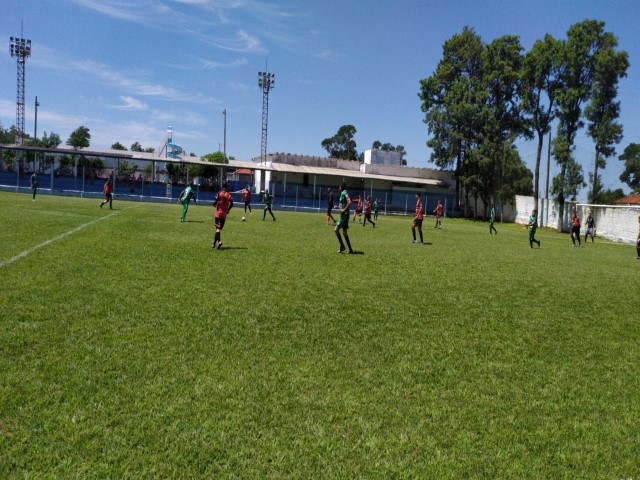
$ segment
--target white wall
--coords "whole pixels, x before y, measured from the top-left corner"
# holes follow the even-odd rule
[[[635,243],[640,226],[638,220],[640,213],[640,207],[622,206],[576,204],[568,201],[565,205],[565,211],[563,217],[563,231],[568,232],[570,229],[569,225],[572,217],[572,210],[575,205],[582,224],[581,235],[584,235],[584,224],[588,209],[591,211],[595,221],[596,235],[614,241],[629,243]],[[503,220],[508,221],[513,221],[520,224],[526,224],[533,209],[533,197],[517,196],[513,206],[508,206],[504,209]],[[559,209],[557,202],[539,198],[539,221],[542,226],[553,228],[557,228]]]

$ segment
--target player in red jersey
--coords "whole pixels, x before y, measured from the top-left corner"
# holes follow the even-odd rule
[[[440,200],[438,200],[438,204],[434,210],[435,215],[436,213],[436,223],[434,227],[435,228],[440,228],[442,227],[441,220],[444,214],[444,208]]]
[[[413,238],[412,243],[416,243],[416,228],[418,229],[420,240],[419,244],[424,244],[423,237],[422,229],[423,215],[423,209],[420,192],[416,192],[415,197],[416,195],[415,217],[411,225]]]
[[[215,218],[214,222],[215,228],[215,234],[212,246],[214,248],[221,249],[222,245],[221,236],[221,231],[224,226],[226,218],[230,210],[233,206],[233,201],[231,195],[228,191],[228,186],[226,182],[222,186],[222,190],[218,193],[213,204],[216,208]]]
[[[365,213],[364,217],[363,228],[366,224],[368,220],[373,226],[375,229],[375,224],[372,220],[371,214],[372,210],[372,205],[371,198],[372,197],[368,196],[365,203]]]
[[[358,197],[356,201],[356,208],[353,219],[352,221],[355,222],[356,216],[359,218],[359,223],[361,223],[362,219],[363,203],[361,195],[358,195]]]
[[[112,178],[113,177],[109,176],[103,188],[103,192],[105,199],[104,201],[99,204],[100,208],[102,208],[104,204],[109,203],[109,208],[112,209],[112,191],[113,187]]]
[[[248,184],[242,191],[242,199],[244,203],[244,211],[246,215],[247,209],[248,208],[250,214],[252,214],[250,202],[251,197],[251,193]]]

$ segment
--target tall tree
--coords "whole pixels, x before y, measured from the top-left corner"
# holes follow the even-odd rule
[[[139,142],[135,141],[130,147],[130,150],[134,152],[142,152],[144,151],[142,147]]]
[[[81,126],[74,130],[66,142],[67,145],[71,146],[75,149],[86,148],[90,146],[90,140],[91,138],[90,131],[86,126]]]
[[[478,89],[475,81],[481,76],[483,43],[480,37],[472,28],[465,26],[461,34],[455,35],[443,44],[443,57],[431,76],[420,81],[420,92],[421,108],[425,115],[424,121],[431,136],[426,145],[432,149],[431,161],[443,170],[453,168],[453,174],[456,181],[456,204],[460,205],[461,183],[464,179],[464,165],[469,153],[477,143],[477,134],[481,119],[478,113]]]
[[[347,160],[358,160],[358,154],[356,148],[356,144],[354,137],[357,131],[353,125],[344,125],[339,128],[337,133],[332,137],[325,138],[321,143],[321,145],[328,153],[332,157]]]
[[[595,56],[601,45],[604,34],[604,22],[592,20],[585,20],[570,27],[567,33],[567,39],[563,44],[561,51],[562,62],[558,78],[559,83],[556,95],[558,106],[558,131],[553,148],[555,160],[560,167],[560,172],[553,182],[553,192],[557,197],[559,204],[558,232],[562,230],[565,197],[575,195],[584,184],[581,166],[576,163],[573,155],[576,134],[584,125],[582,118],[582,108],[589,98],[595,74]]]
[[[535,209],[538,210],[540,167],[544,138],[550,131],[552,122],[556,114],[556,94],[559,84],[558,77],[561,58],[560,57],[562,44],[548,33],[543,39],[536,41],[531,49],[526,55],[523,62],[521,90],[522,107],[525,117],[526,127],[537,136],[537,148],[535,166],[533,178],[533,192]]]
[[[616,52],[618,41],[612,33],[604,32],[595,55],[595,66],[593,83],[591,87],[590,103],[585,109],[585,116],[589,122],[587,128],[588,135],[594,140],[595,146],[594,169],[592,175],[591,203],[596,203],[601,185],[597,169],[606,167],[606,159],[615,155],[615,145],[622,140],[622,125],[617,120],[620,113],[620,103],[615,101],[619,79],[625,76],[629,65],[628,55],[626,51]]]
[[[497,192],[502,190],[503,185],[507,179],[503,178],[505,174],[505,170],[513,155],[513,141],[525,131],[520,111],[520,76],[522,61],[522,48],[518,36],[508,35],[496,39],[486,46],[482,54],[483,67],[482,68],[481,87],[485,89],[484,97],[479,97],[484,100],[481,110],[483,119],[479,131],[479,149],[483,154],[477,158],[483,160],[481,171],[484,176],[483,181],[484,186],[483,197],[485,204],[491,203]]]
[[[640,192],[640,144],[630,143],[625,149],[622,155],[618,156],[619,160],[624,162],[625,168],[623,172],[619,177],[621,181],[625,183],[631,188],[633,192]]]
[[[116,150],[126,151],[128,149],[118,141],[111,145],[111,149]]]

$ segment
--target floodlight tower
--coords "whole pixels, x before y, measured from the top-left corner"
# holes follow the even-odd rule
[[[31,54],[31,40],[29,39],[14,37],[10,37],[10,50],[11,56],[17,58],[17,86],[16,119],[16,127],[17,131],[16,140],[16,145],[22,145],[23,143],[25,116],[25,66],[26,60]]]
[[[270,89],[274,87],[275,83],[275,74],[264,72],[258,72],[259,78],[258,85],[262,88],[263,96],[262,123],[261,153],[261,163],[266,163],[267,139],[268,113],[268,98]]]

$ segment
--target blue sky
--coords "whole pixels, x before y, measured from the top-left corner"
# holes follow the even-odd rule
[[[275,88],[270,92],[268,151],[327,156],[320,144],[323,139],[334,135],[342,124],[352,124],[357,128],[356,141],[360,152],[377,140],[405,146],[409,166],[429,167],[428,135],[418,99],[419,81],[433,73],[441,56],[443,43],[468,24],[487,42],[506,34],[518,34],[526,51],[547,33],[563,39],[570,25],[588,18],[605,21],[607,30],[614,32],[631,59],[627,77],[620,84],[624,138],[617,150],[619,155],[628,143],[640,141],[640,82],[638,66],[640,50],[636,28],[640,25],[640,3],[631,0],[533,1],[444,1],[258,0],[6,0],[0,25],[0,121],[5,128],[15,124],[16,63],[9,53],[9,36],[20,36],[22,21],[26,38],[32,39],[32,55],[26,66],[26,131],[33,135],[35,95],[39,97],[38,137],[45,131],[58,133],[64,141],[80,124],[90,128],[93,148],[107,148],[117,140],[128,147],[137,140],[144,147],[159,147],[168,124],[173,127],[174,141],[188,152],[203,155],[217,150],[223,144],[224,108],[227,112],[227,154],[244,161],[260,155],[262,94],[258,84],[258,72],[267,69],[276,75]],[[592,169],[593,144],[583,131],[577,140],[575,156],[586,172]],[[623,167],[617,157],[610,159],[603,173],[605,188],[625,187],[617,180]],[[535,157],[535,143],[519,142],[520,154],[532,170]],[[541,175],[543,189],[546,172],[546,147]]]

